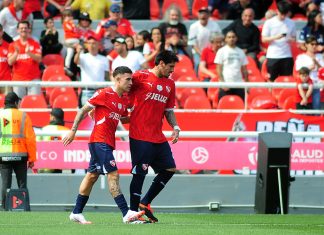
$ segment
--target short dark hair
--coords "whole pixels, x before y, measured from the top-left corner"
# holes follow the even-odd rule
[[[161,52],[156,56],[155,61],[155,65],[157,65],[162,61],[166,64],[174,63],[179,62],[179,60],[177,56],[174,52],[166,50]]]
[[[143,37],[144,41],[149,41],[150,39],[150,34],[147,30],[143,30],[139,32],[138,35],[141,35]]]
[[[17,25],[17,29],[18,29],[20,24],[27,24],[27,25],[29,29],[31,25],[29,21],[25,20],[21,21],[19,21]]]
[[[115,77],[120,74],[124,74],[128,73],[132,74],[132,70],[128,67],[126,66],[118,66],[118,68],[117,66],[113,72],[113,77]]]
[[[307,44],[311,43],[315,41],[317,44],[317,38],[315,36],[311,35],[307,37],[305,41],[306,45]]]
[[[310,74],[310,69],[306,67],[303,67],[298,70],[299,74],[308,75]]]
[[[289,13],[291,9],[291,4],[288,2],[284,0],[279,2],[278,1],[277,6],[278,10],[280,13],[285,15]]]
[[[49,20],[54,20],[53,17],[49,16],[50,17],[46,17],[44,20],[44,24],[47,24]]]

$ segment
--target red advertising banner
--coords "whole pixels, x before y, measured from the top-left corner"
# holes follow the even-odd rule
[[[258,149],[257,142],[239,142],[199,141],[182,141],[171,146],[178,170],[193,169],[200,169],[211,170],[222,169],[226,170],[237,169],[248,169],[252,170],[256,169],[257,163],[257,155]],[[90,157],[90,153],[88,149],[88,145],[86,141],[76,141],[65,148],[62,143],[58,141],[50,142],[37,142],[37,161],[34,168],[67,169],[80,169],[87,168]],[[293,143],[291,150],[291,170],[324,170],[324,143]],[[131,159],[128,142],[118,141],[114,155],[119,169],[131,169]]]

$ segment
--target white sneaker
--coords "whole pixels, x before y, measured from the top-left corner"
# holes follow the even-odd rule
[[[123,222],[126,223],[131,223],[136,221],[141,222],[141,220],[137,220],[142,217],[145,213],[144,211],[139,211],[139,212],[128,210],[127,214],[123,217]]]
[[[84,216],[80,213],[81,214],[74,214],[72,211],[69,217],[70,220],[76,222],[80,223],[81,224],[92,224],[92,222],[86,220]]]

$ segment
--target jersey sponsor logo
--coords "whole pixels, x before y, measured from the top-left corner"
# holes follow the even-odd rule
[[[4,57],[0,58],[0,63],[5,62],[7,62],[7,57]]]
[[[3,119],[4,127],[6,127],[10,122],[10,121],[4,118]]]
[[[111,160],[110,163],[111,166],[114,167],[116,166],[116,164],[115,160]]]
[[[148,93],[147,94],[145,100],[149,100],[149,99],[158,101],[164,103],[166,103],[168,98],[168,97],[155,93],[150,93],[152,92]]]
[[[28,54],[18,54],[17,59],[18,60],[23,60],[31,58]]]
[[[164,88],[160,85],[157,85],[157,89],[160,93],[163,89]]]
[[[121,115],[117,113],[113,112],[112,111],[109,115],[110,120],[111,119],[118,120],[119,121],[121,117]]]

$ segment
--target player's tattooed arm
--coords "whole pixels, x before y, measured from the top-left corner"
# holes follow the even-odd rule
[[[71,130],[72,131],[76,132],[80,123],[83,119],[84,116],[94,108],[88,105],[84,105],[78,112],[76,116],[72,127]]]
[[[172,109],[170,110],[166,110],[164,114],[165,114],[166,119],[171,127],[174,128],[172,127],[178,126],[175,115],[173,110]]]

